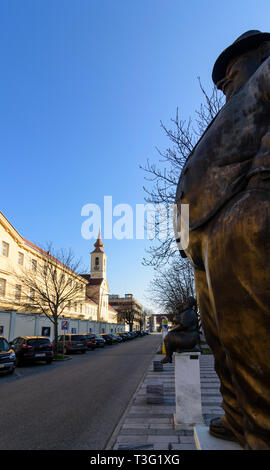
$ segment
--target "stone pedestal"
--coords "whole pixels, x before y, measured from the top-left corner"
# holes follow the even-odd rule
[[[188,425],[203,424],[201,401],[200,372],[199,358],[200,354],[199,352],[185,352],[183,353],[174,353],[175,365],[175,388],[176,412],[174,415],[174,420],[175,428],[181,429],[183,426]]]
[[[224,440],[216,438],[209,433],[209,428],[205,426],[199,426],[194,426],[194,437],[197,450],[244,450],[238,443]]]

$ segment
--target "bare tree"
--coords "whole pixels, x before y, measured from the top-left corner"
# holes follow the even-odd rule
[[[39,249],[42,255],[42,259],[34,260],[26,267],[20,269],[20,271],[16,271],[16,282],[21,287],[19,303],[24,310],[42,313],[52,322],[54,329],[54,349],[57,353],[58,331],[58,320],[65,310],[76,309],[85,301],[85,286],[81,278],[78,274],[81,270],[81,261],[76,259],[72,250],[54,250],[52,244],[48,244],[45,249]]]
[[[193,297],[196,298],[193,268],[188,259],[181,259],[180,257],[176,257],[171,263],[167,269],[157,269],[156,274],[150,284],[149,293],[151,300],[155,302],[166,315],[173,315],[183,310],[183,306],[189,297]]]
[[[123,322],[127,324],[129,328],[129,332],[132,332],[133,330],[133,325],[135,321],[136,317],[136,310],[131,308],[120,310],[122,311],[118,313],[118,320],[120,323]]]
[[[138,319],[139,324],[140,326],[140,330],[143,330],[144,327],[146,327],[146,320],[148,313],[147,314],[148,310],[144,308],[141,313]]]
[[[148,182],[144,189],[146,195],[145,199],[147,203],[154,205],[163,204],[166,208],[167,213],[165,217],[169,216],[171,204],[174,204],[177,185],[181,171],[187,159],[197,142],[223,105],[224,101],[222,96],[214,86],[212,93],[208,95],[201,83],[200,79],[198,79],[200,88],[203,96],[203,102],[195,113],[195,119],[186,121],[179,118],[179,113],[177,108],[175,119],[171,119],[172,128],[168,128],[161,121],[161,126],[171,144],[165,151],[161,151],[157,148],[159,158],[157,163],[150,163],[148,159],[146,165],[141,167],[146,173],[145,180]],[[167,263],[178,250],[172,232],[167,237],[167,228],[162,222],[162,218],[155,218],[154,222],[156,233],[159,233],[160,237],[147,251],[148,257],[143,258],[143,264],[158,267]],[[161,232],[165,230],[165,236]]]
[[[118,321],[121,322],[125,322],[129,327],[129,332],[133,331],[133,326],[135,322],[139,323],[141,330],[145,322],[146,314],[142,309],[138,308],[135,302],[132,302],[127,305],[123,305],[118,311]]]
[[[184,310],[184,305],[190,296],[196,299],[195,285],[193,267],[188,259],[183,259],[179,257],[175,257],[167,269],[156,269],[156,274],[150,284],[149,293],[150,291],[150,297],[161,309],[169,320],[174,322],[175,315]],[[195,306],[195,312],[197,316],[198,331],[201,331],[201,324],[198,306]]]

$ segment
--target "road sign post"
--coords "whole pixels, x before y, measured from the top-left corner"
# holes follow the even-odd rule
[[[69,322],[67,320],[63,320],[61,324],[61,328],[64,332],[63,348],[62,353],[64,359],[65,343],[65,332],[68,330],[69,326]]]

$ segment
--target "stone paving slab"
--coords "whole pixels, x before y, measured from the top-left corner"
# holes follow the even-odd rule
[[[173,416],[175,409],[174,368],[174,364],[164,364],[163,371],[153,372],[153,362],[151,362],[147,372],[133,399],[119,428],[107,448],[117,450],[123,449],[127,450],[195,450],[196,448],[192,426],[184,426],[179,430],[174,429],[173,420]],[[202,403],[202,411],[205,424],[208,425],[212,418],[224,414],[221,405],[222,398],[219,389],[219,380],[214,370],[214,361],[212,355],[200,355],[200,362],[201,387]],[[164,390],[164,404],[147,404],[147,384],[153,381],[162,382]],[[165,356],[157,355],[152,360],[160,360]]]

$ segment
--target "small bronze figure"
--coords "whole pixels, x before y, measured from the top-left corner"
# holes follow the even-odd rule
[[[226,95],[226,103],[206,130],[187,160],[178,184],[176,202],[180,213],[181,203],[189,204],[189,247],[184,251],[194,265],[197,296],[202,324],[207,341],[214,354],[216,371],[219,375],[225,415],[210,424],[210,433],[225,439],[235,439],[246,449],[270,449],[270,271],[269,267],[270,253],[270,34],[252,30],[243,34],[219,56],[214,66],[212,77],[214,82]]]
[[[198,322],[197,316],[193,308],[196,304],[195,298],[190,297],[184,305],[184,310],[179,314],[175,316],[174,320],[177,326],[170,330],[164,339],[164,342],[166,350],[166,357],[160,362],[165,363],[172,363],[172,356],[174,352],[196,351],[200,351],[200,349],[195,347],[199,341]]]

